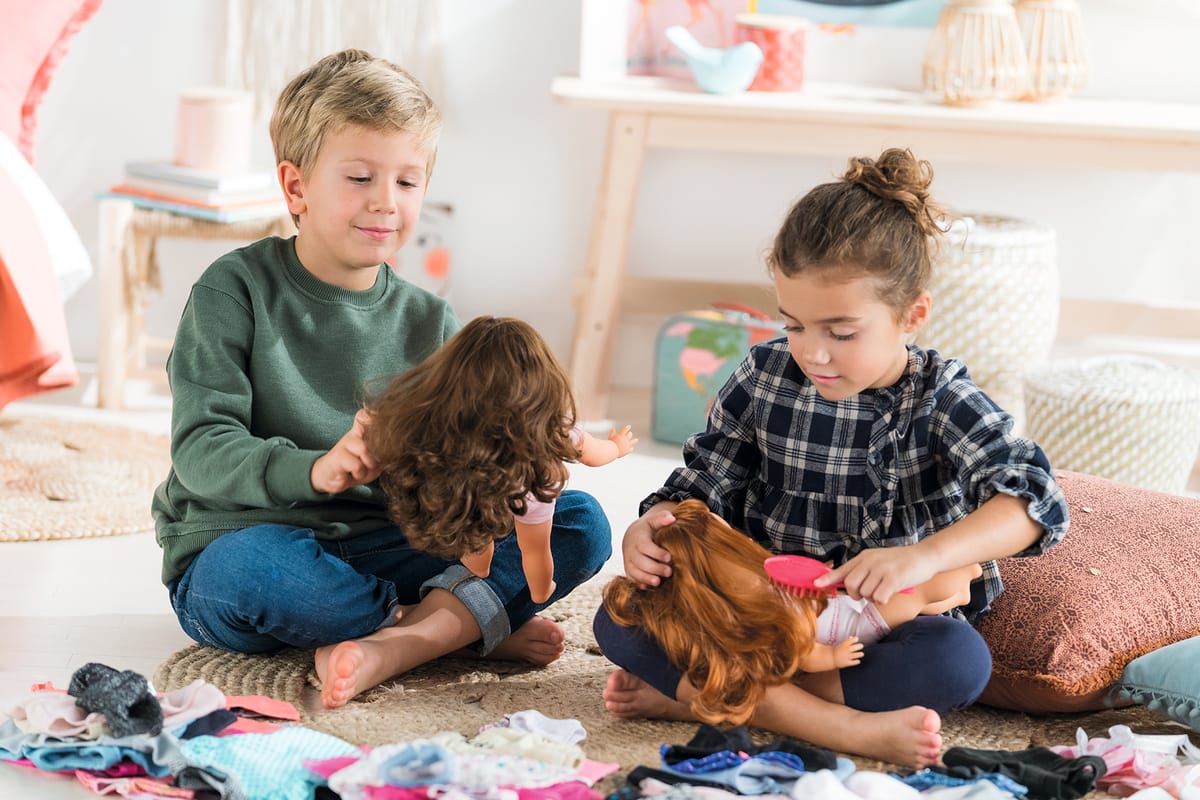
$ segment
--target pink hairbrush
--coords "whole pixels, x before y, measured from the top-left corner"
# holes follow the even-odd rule
[[[825,596],[830,597],[835,596],[837,588],[842,588],[844,584],[838,583],[823,587],[817,587],[814,582],[819,577],[833,570],[828,565],[815,559],[798,555],[780,555],[767,558],[764,562],[764,569],[772,583],[792,595],[811,597]],[[900,593],[909,594],[913,592],[912,586],[901,590]]]

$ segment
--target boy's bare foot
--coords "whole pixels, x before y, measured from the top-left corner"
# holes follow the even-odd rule
[[[664,695],[636,676],[624,670],[618,670],[610,673],[602,694],[607,710],[616,717],[626,719],[646,718],[679,721],[696,721],[687,705]]]
[[[488,658],[503,660],[525,661],[538,666],[545,666],[556,660],[562,655],[565,645],[565,636],[560,626],[551,620],[535,615],[507,638],[500,643],[488,654]]]
[[[330,709],[343,706],[360,693],[377,685],[391,676],[393,672],[385,658],[386,649],[380,642],[369,639],[344,641],[336,645],[318,648],[315,654],[316,670],[322,684],[322,700],[325,707]]]

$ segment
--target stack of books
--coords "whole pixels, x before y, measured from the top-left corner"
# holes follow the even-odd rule
[[[211,221],[224,223],[279,216],[287,212],[282,192],[273,173],[259,172],[230,175],[179,166],[167,161],[137,161],[127,163],[123,181],[101,196],[126,199],[139,208],[158,209]]]

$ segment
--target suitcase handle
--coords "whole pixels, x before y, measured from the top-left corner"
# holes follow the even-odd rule
[[[721,302],[713,302],[709,304],[715,309],[723,311],[733,311],[745,314],[761,321],[767,322],[771,321],[771,316],[755,308],[745,305],[735,303]]]

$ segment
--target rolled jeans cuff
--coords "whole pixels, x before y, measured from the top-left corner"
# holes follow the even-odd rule
[[[481,655],[486,655],[511,634],[511,630],[507,613],[503,604],[491,586],[460,564],[455,564],[424,582],[419,589],[420,597],[424,598],[431,589],[440,588],[451,592],[462,602],[475,619],[481,631],[481,638],[478,644],[473,646]]]

